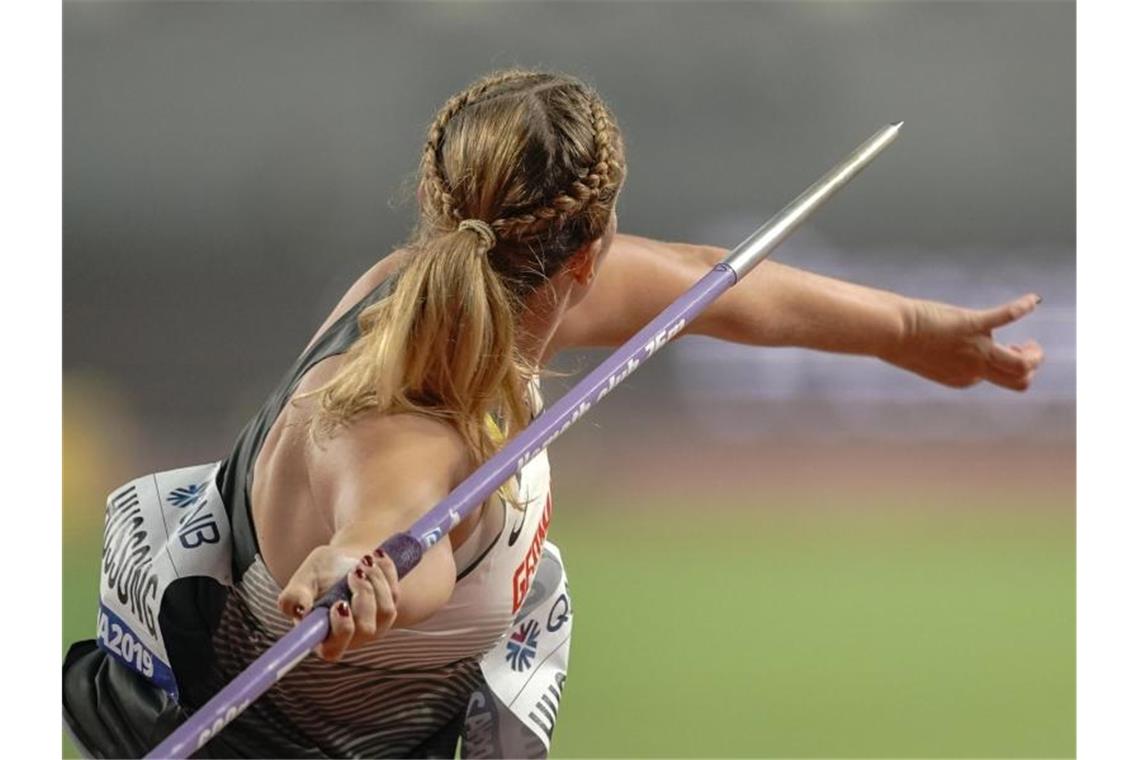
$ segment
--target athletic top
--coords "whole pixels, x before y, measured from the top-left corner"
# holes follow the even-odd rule
[[[339,662],[329,663],[315,657],[307,658],[254,705],[255,713],[300,744],[311,744],[332,756],[405,756],[464,710],[469,696],[481,682],[478,659],[508,632],[537,564],[550,516],[549,467],[544,454],[525,467],[517,484],[523,512],[493,496],[486,506],[482,520],[490,521],[493,531],[479,530],[456,552],[458,580],[451,598],[440,610],[415,627],[393,630],[372,644],[346,653]],[[227,683],[267,647],[291,629],[291,621],[277,610],[276,600],[281,590],[257,552],[229,597],[214,637],[216,684]],[[359,337],[358,316],[362,309],[389,291],[392,276],[336,322],[291,373],[259,420],[246,454],[237,456],[245,466],[234,472],[234,522],[239,501],[247,505],[253,465],[267,431],[308,369],[329,356],[344,352]]]
[[[334,756],[404,757],[422,755],[426,744],[463,715],[469,695],[482,683],[478,660],[507,634],[539,564],[552,509],[548,462],[545,451],[526,465],[514,482],[522,511],[494,496],[486,503],[480,526],[456,552],[457,584],[445,607],[414,627],[392,630],[370,645],[348,652],[335,664],[309,656],[204,747],[203,755]],[[95,706],[101,724],[90,729],[91,713],[79,697],[69,701],[67,691],[94,691],[93,701],[108,700],[111,681],[141,689],[118,663],[76,646],[65,664],[65,712],[74,731],[90,746],[92,734],[120,735],[129,726],[134,744],[115,736],[117,751],[102,752],[109,755],[137,754],[136,746],[153,746],[162,736],[137,736],[148,710],[165,735],[177,709],[179,723],[293,626],[276,608],[279,588],[261,558],[248,500],[253,466],[267,434],[307,371],[324,359],[344,352],[359,336],[358,316],[363,309],[390,293],[397,277],[394,273],[342,315],[297,360],[242,434],[218,473],[217,486],[231,517],[234,587],[222,595],[208,583],[186,582],[177,595],[168,590],[160,615],[171,662],[179,683],[182,705],[176,707],[157,694],[115,696],[114,704]],[[542,409],[536,384],[530,400],[536,414]],[[95,689],[77,671],[95,675]]]

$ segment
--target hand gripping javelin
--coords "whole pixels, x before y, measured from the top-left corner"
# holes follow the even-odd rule
[[[489,496],[679,332],[718,297],[756,267],[811,214],[897,138],[902,121],[882,128],[734,249],[695,284],[539,416],[406,531],[389,537],[380,547],[392,558],[401,579],[418,564],[425,550],[437,542]],[[338,601],[350,599],[346,579],[332,587],[303,619],[148,754],[146,758],[185,758],[206,744],[217,733],[286,674],[326,638],[329,629],[328,609]]]

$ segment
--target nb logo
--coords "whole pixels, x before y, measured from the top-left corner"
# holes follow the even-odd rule
[[[217,544],[221,537],[217,523],[213,515],[205,510],[207,503],[203,501],[192,511],[183,516],[178,525],[178,535],[181,545],[187,549],[193,549],[204,544]]]

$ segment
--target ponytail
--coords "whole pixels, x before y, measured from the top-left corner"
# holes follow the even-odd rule
[[[358,336],[331,381],[307,395],[318,397],[310,428],[314,436],[329,435],[364,412],[413,413],[439,418],[457,430],[476,463],[483,462],[528,422],[527,385],[538,369],[516,349],[517,321],[526,303],[574,254],[604,235],[625,174],[624,150],[617,125],[597,93],[572,76],[514,69],[485,76],[449,99],[430,124],[420,161],[419,222],[409,247],[412,253],[389,296],[361,311]]]
[[[443,419],[459,433],[476,462],[485,461],[499,446],[486,415],[497,416],[502,435],[509,436],[527,424],[526,384],[535,371],[518,354],[515,343],[516,299],[492,267],[487,254],[495,240],[475,225],[463,224],[457,229],[432,237],[418,246],[400,274],[393,293],[362,311],[359,320],[361,335],[346,352],[346,358],[330,382],[314,392],[320,402],[312,424],[315,435],[327,435],[362,412],[375,409],[388,413],[417,413]]]

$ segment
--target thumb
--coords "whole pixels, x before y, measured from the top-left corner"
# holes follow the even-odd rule
[[[310,563],[306,562],[297,570],[279,596],[277,602],[279,610],[288,618],[299,619],[311,610],[318,590],[316,574],[311,567]]]
[[[1031,313],[1041,301],[1041,297],[1035,294],[1028,294],[1000,306],[977,312],[977,326],[983,330],[992,330],[1009,324]]]

